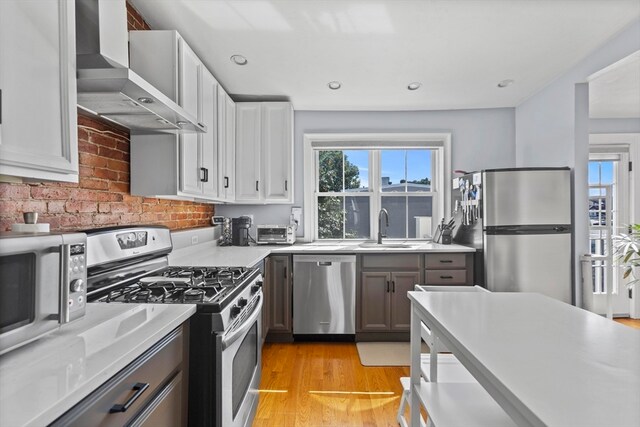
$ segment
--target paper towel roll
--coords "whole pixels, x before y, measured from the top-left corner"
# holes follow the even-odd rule
[[[12,226],[12,231],[17,232],[45,233],[50,231],[50,224],[46,223],[27,224],[21,223],[14,223]]]

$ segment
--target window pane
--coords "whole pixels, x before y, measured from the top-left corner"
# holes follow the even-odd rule
[[[381,160],[381,190],[384,192],[406,192],[406,165],[405,161],[406,157],[406,150],[380,150]]]
[[[319,181],[319,192],[343,192],[343,156],[342,151],[319,151],[319,171],[318,175]]]
[[[348,151],[344,151],[344,158],[345,190],[367,191],[369,187],[368,177],[369,167],[369,150],[350,150]]]
[[[408,197],[408,238],[424,238],[431,237],[430,224],[432,224],[432,196],[423,196],[421,197]],[[420,235],[416,232],[420,229]]]
[[[343,206],[343,197],[326,197],[320,196],[318,199],[318,237],[321,239],[342,239],[343,237],[344,211]]]
[[[407,150],[407,192],[420,191],[432,191],[432,150]]]
[[[345,238],[370,238],[370,202],[369,197],[355,197],[349,196],[345,198]]]
[[[406,224],[407,220],[406,216],[407,200],[406,196],[394,197],[388,196],[381,198],[381,206],[387,210],[389,215],[389,227],[387,227],[385,233],[388,238],[406,238]],[[384,233],[385,227],[383,222],[382,230]]]

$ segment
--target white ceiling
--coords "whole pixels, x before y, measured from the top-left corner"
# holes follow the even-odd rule
[[[640,118],[640,50],[630,56],[594,75],[589,81],[589,114],[591,118]]]
[[[290,0],[131,0],[153,29],[177,29],[230,94],[290,98],[296,110],[418,110],[504,107],[516,106],[594,50],[640,16],[640,0]],[[235,65],[228,59],[235,54],[245,55],[249,62],[244,66]],[[326,85],[332,79],[342,82],[342,89],[333,92]],[[422,82],[422,88],[409,92],[405,86],[414,81]],[[515,84],[499,90],[497,82],[513,78]]]

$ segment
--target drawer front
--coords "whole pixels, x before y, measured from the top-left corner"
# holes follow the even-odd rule
[[[466,270],[426,270],[425,281],[427,285],[465,285],[467,280],[466,281],[467,274]]]
[[[420,269],[420,259],[421,255],[417,254],[374,254],[370,255],[362,255],[362,268],[389,269]]]
[[[184,335],[181,326],[168,335],[153,347],[109,380],[94,392],[52,424],[54,426],[123,426],[143,408],[182,364],[184,347]],[[122,405],[132,400],[135,393],[134,387],[136,383],[148,384],[146,391],[139,392],[139,397],[133,401],[126,411],[110,413],[111,408],[118,404]]]
[[[425,254],[425,268],[430,269],[449,269],[466,268],[466,260],[467,254],[463,253],[435,253],[431,254]]]

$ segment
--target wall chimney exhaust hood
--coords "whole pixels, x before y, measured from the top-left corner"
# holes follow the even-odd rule
[[[76,0],[77,101],[79,107],[121,125],[136,133],[183,133],[206,132],[207,128],[181,107],[129,68],[126,0]]]

